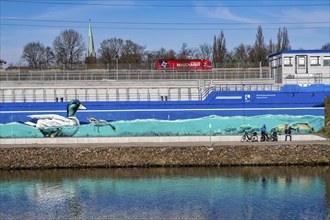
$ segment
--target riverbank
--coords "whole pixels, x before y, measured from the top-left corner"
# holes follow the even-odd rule
[[[112,167],[168,167],[191,166],[262,166],[269,165],[273,166],[286,165],[330,165],[330,142],[328,141],[312,141],[252,143],[228,142],[179,142],[171,143],[167,142],[157,143],[94,143],[52,144],[44,144],[2,145],[0,149],[0,169],[37,169],[60,168]]]
[[[319,133],[322,133],[328,137],[329,139],[330,137],[330,97],[326,97],[325,100],[325,125],[324,129]]]

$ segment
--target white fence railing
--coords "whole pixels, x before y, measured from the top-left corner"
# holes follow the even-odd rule
[[[200,89],[197,87],[141,87],[119,88],[109,88],[105,87],[89,88],[71,88],[67,87],[51,88],[39,88],[26,87],[22,88],[8,88],[0,89],[0,102],[66,102],[72,99],[78,99],[81,101],[162,101],[185,100],[200,100]]]
[[[236,84],[228,84],[218,81],[208,85],[206,80],[205,83],[200,83],[200,86],[194,86],[190,85],[182,86],[164,86],[160,87],[152,86],[111,87],[106,87],[98,86],[94,88],[92,87],[76,87],[76,88],[68,86],[50,87],[45,86],[41,88],[37,86],[12,87],[2,88],[0,90],[0,102],[66,102],[72,99],[78,99],[81,101],[167,101],[190,100],[202,100],[206,98],[210,92],[217,90],[220,91],[245,91],[276,90],[280,88],[280,85],[268,84],[256,84],[252,82],[245,84],[238,83]]]
[[[58,81],[81,80],[143,80],[166,79],[170,80],[185,79],[251,79],[270,78],[268,69],[264,68],[262,69],[221,69],[209,71],[167,71],[145,70],[107,70],[63,71],[59,70],[23,71],[18,70],[12,71],[0,71],[0,81]]]

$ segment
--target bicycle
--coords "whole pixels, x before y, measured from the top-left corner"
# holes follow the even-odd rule
[[[261,134],[260,142],[261,140],[261,142],[268,141],[273,141],[271,142],[276,141],[278,141],[278,137],[277,132],[273,132],[272,134],[268,135],[267,133]]]
[[[241,137],[241,142],[258,142],[258,139],[257,132],[253,132],[251,135],[251,133],[249,134],[248,132],[244,132],[246,133]]]

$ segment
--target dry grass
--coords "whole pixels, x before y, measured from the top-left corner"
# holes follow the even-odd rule
[[[325,135],[330,138],[330,97],[326,97],[325,100],[325,126],[320,132],[320,133]]]

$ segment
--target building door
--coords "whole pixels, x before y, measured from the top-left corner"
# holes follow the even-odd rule
[[[308,55],[297,55],[296,58],[295,62],[296,64],[296,73],[299,74],[308,73],[307,56]]]

